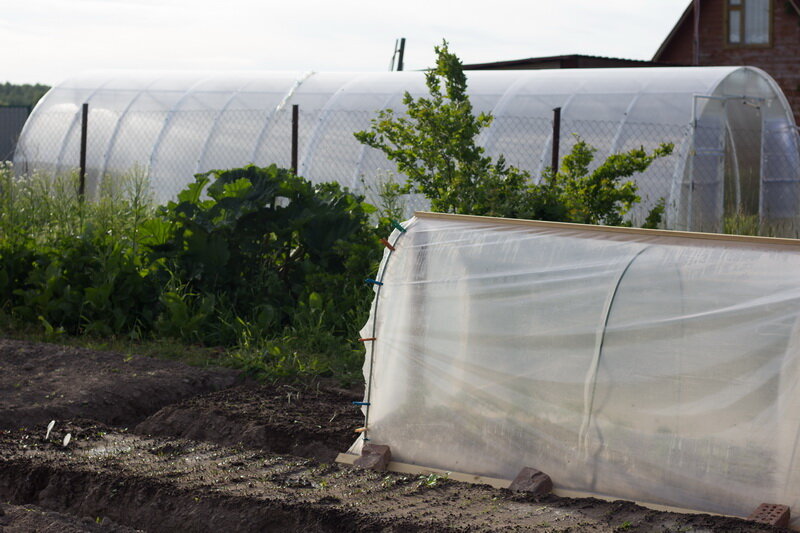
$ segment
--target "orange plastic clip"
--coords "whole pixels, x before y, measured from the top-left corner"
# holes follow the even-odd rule
[[[389,241],[385,238],[380,239],[380,240],[385,246],[387,248],[392,251],[395,251],[396,249],[393,245],[389,243]]]
[[[361,338],[360,337],[359,342],[363,342],[372,341],[376,340],[376,337],[370,337],[366,338]]]
[[[367,429],[366,427],[362,427],[355,430],[355,433],[362,433],[366,431]]]

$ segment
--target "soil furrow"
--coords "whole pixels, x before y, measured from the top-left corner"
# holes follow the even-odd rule
[[[0,530],[5,531],[175,531],[473,531],[524,530],[608,532],[613,531],[772,531],[769,527],[731,518],[656,512],[625,502],[547,497],[539,500],[504,490],[455,482],[442,477],[376,473],[329,463],[336,453],[349,447],[363,418],[351,401],[361,399],[362,391],[345,391],[330,386],[250,385],[233,386],[238,376],[230,370],[199,369],[143,357],[0,339],[0,501],[10,502],[0,507]],[[55,418],[55,428],[46,439],[46,425]],[[134,434],[123,429],[138,424]],[[71,442],[62,445],[68,432]]]
[[[363,425],[363,414],[351,401],[363,399],[363,391],[350,391],[324,386],[299,387],[287,385],[245,385],[198,396],[165,407],[135,427],[135,432],[140,434],[177,437],[228,445],[241,445],[273,452],[312,458],[326,462],[333,462],[339,453],[347,450],[356,439],[355,429]]]
[[[36,504],[48,509],[88,517],[106,517],[118,523],[151,531],[396,531],[435,530],[439,531],[507,529],[604,532],[636,525],[636,531],[755,531],[763,528],[735,519],[654,512],[623,501],[614,503],[595,500],[573,500],[551,497],[538,501],[500,490],[437,478],[370,472],[298,458],[176,439],[151,439],[129,434],[103,431],[100,427],[83,427],[77,439],[64,448],[61,434],[52,435],[50,441],[24,431],[5,432],[0,438],[0,498],[19,504]]]

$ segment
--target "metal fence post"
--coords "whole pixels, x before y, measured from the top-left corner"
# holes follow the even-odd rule
[[[292,115],[291,160],[291,169],[296,176],[298,172],[298,147],[299,105],[296,104],[292,106]]]
[[[88,103],[84,103],[82,106],[81,127],[80,152],[80,158],[79,189],[78,193],[81,200],[83,200],[85,193],[86,158],[87,144],[88,118]]]
[[[400,42],[398,57],[397,71],[404,71],[404,57],[405,43],[406,39],[401,37]]]
[[[553,121],[552,144],[552,150],[551,167],[554,173],[558,171],[559,163],[560,128],[561,118],[561,107],[553,108]]]

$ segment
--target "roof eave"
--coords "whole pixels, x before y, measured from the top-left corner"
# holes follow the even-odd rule
[[[682,25],[689,19],[690,15],[693,11],[694,2],[690,0],[690,2],[677,22],[660,46],[654,55],[651,61],[657,62],[666,48],[675,36]]]

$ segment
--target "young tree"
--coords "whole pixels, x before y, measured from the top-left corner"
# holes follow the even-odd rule
[[[492,116],[484,113],[475,115],[467,93],[467,81],[459,58],[449,51],[447,43],[436,47],[437,66],[426,73],[426,84],[429,90],[429,97],[415,99],[406,91],[403,102],[407,109],[405,116],[395,114],[392,109],[380,111],[370,131],[356,132],[355,137],[366,145],[382,150],[397,166],[398,171],[407,176],[410,190],[424,194],[431,202],[432,209],[436,211],[481,215],[508,216],[520,190],[524,189],[530,178],[529,173],[505,164],[503,157],[494,162],[476,142],[477,134],[492,123]]]
[[[644,148],[613,155],[593,171],[589,171],[596,150],[579,139],[558,170],[548,169],[538,184],[533,182],[528,172],[507,164],[501,155],[494,161],[476,141],[480,131],[491,125],[493,117],[487,113],[474,114],[467,92],[467,81],[460,61],[444,40],[441,46],[436,46],[436,66],[425,74],[429,97],[414,98],[406,91],[403,100],[407,113],[398,115],[391,109],[380,111],[370,130],[354,134],[360,142],[384,152],[407,178],[406,190],[423,194],[428,198],[434,211],[467,214],[617,225],[625,223],[623,217],[639,199],[635,182],[622,180],[644,170],[656,159],[671,154],[672,145],[663,145],[648,155]]]

